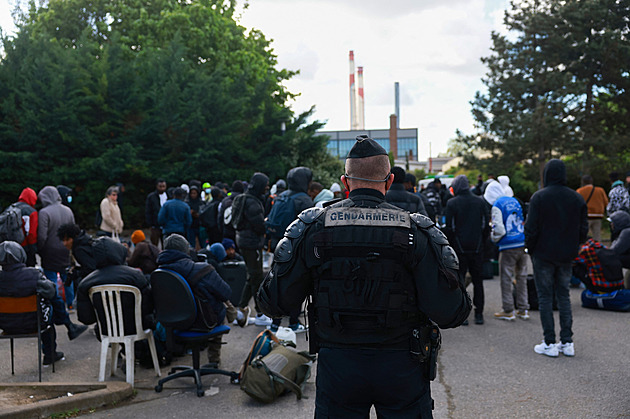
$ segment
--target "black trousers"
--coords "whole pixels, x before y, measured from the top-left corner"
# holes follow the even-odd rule
[[[369,419],[370,409],[374,405],[378,417],[383,419],[398,418],[432,418],[433,403],[430,393],[430,383],[423,375],[423,366],[411,357],[408,351],[361,349],[340,349],[322,348],[319,353],[317,366],[315,419]]]
[[[482,272],[483,266],[483,257],[482,253],[461,253],[457,252],[460,267],[459,271],[460,277],[463,283],[467,271],[469,272],[472,278],[473,290],[473,304],[475,313],[482,313],[483,311],[485,298],[484,297],[484,292]]]

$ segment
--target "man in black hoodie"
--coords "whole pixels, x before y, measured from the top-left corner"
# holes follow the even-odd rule
[[[525,225],[525,242],[532,259],[539,304],[540,315],[544,333],[544,341],[534,347],[536,353],[557,357],[560,351],[566,356],[574,356],[574,348],[572,338],[572,318],[569,285],[572,274],[572,261],[578,254],[580,244],[586,240],[588,231],[587,206],[581,195],[566,186],[566,169],[562,160],[552,159],[546,164],[543,174],[544,188],[538,191],[532,196]],[[561,330],[560,335],[561,343],[557,345],[552,307],[554,288],[557,296]]]
[[[235,198],[232,204],[232,224],[236,231],[236,242],[247,266],[247,282],[243,290],[239,305],[242,310],[248,307],[249,301],[257,292],[263,279],[262,252],[265,236],[264,211],[265,193],[268,187],[268,176],[262,173],[257,172],[252,177],[249,183],[247,191]],[[257,313],[255,324],[259,326],[271,326],[271,319],[262,313],[256,303],[255,308]]]
[[[293,221],[304,210],[314,206],[313,200],[308,194],[308,190],[312,180],[312,170],[306,167],[296,167],[289,170],[287,175],[288,189],[278,196],[293,196],[292,200],[294,207]],[[299,321],[300,310],[293,310],[289,317],[289,326],[295,333],[303,333],[306,329]],[[276,318],[270,327],[273,332],[277,332],[281,323],[282,318]],[[279,239],[275,237],[271,237],[271,246],[269,251],[274,251],[278,243]],[[278,202],[273,205],[280,205]],[[284,229],[281,234],[284,235]]]
[[[483,255],[483,245],[489,235],[490,229],[490,218],[489,209],[482,198],[473,194],[470,189],[469,182],[465,175],[459,175],[453,181],[452,186],[455,196],[447,202],[445,217],[446,221],[445,232],[459,259],[460,265],[459,273],[463,281],[468,270],[472,278],[473,288],[473,302],[475,310],[475,324],[483,324],[484,293],[482,273]]]
[[[411,213],[420,213],[426,216],[428,216],[423,203],[420,197],[405,190],[404,183],[406,174],[403,168],[395,167],[391,170],[394,177],[393,183],[386,194],[386,202],[387,202]]]
[[[143,328],[155,328],[155,320],[153,312],[153,301],[149,281],[140,270],[125,265],[127,254],[127,248],[118,242],[108,237],[102,237],[95,240],[92,245],[93,256],[97,268],[79,283],[77,298],[77,310],[78,320],[87,325],[94,324],[97,320],[93,304],[89,297],[90,288],[101,285],[130,285],[140,289],[142,296],[141,309]],[[134,300],[126,293],[122,298],[123,312],[123,318],[126,335],[135,333]],[[94,302],[97,310],[102,310],[102,304],[100,300]]]

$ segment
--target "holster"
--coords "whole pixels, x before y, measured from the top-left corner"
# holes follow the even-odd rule
[[[410,351],[411,355],[424,365],[424,372],[425,378],[431,381],[435,379],[437,371],[437,360],[438,354],[441,344],[441,335],[438,327],[435,323],[431,323],[413,329],[410,338]]]

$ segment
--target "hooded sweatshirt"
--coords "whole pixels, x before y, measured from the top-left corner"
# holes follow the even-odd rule
[[[586,240],[588,231],[587,208],[585,201],[579,194],[566,186],[566,169],[564,163],[557,159],[552,159],[545,166],[543,174],[544,188],[538,191],[532,196],[525,225],[525,241],[530,254],[543,260],[565,263],[570,263],[578,254],[580,244]]]
[[[153,314],[153,301],[149,282],[140,270],[124,265],[127,255],[127,249],[120,243],[108,237],[102,237],[95,240],[92,245],[93,256],[97,269],[82,280],[79,284],[77,295],[77,310],[78,320],[85,324],[92,324],[96,322],[95,307],[98,312],[102,314],[102,303],[100,299],[92,301],[89,297],[90,288],[100,285],[129,285],[138,288],[141,293],[141,304],[142,328],[155,328],[155,320]],[[135,299],[128,293],[122,293],[123,316],[125,328],[125,334],[135,334]]]
[[[67,250],[57,235],[57,231],[60,226],[64,224],[74,224],[75,220],[72,211],[69,207],[62,205],[60,195],[54,186],[46,186],[39,192],[38,197],[43,207],[39,212],[38,220],[37,239],[37,249],[41,257],[42,267],[47,270],[58,272],[63,272],[70,264],[69,250]]]
[[[242,215],[236,229],[236,242],[240,249],[262,249],[264,242],[265,229],[264,220],[264,209],[263,204],[265,199],[264,194],[266,188],[268,184],[268,178],[265,174],[257,172],[252,177],[249,183],[247,191],[243,194],[234,199],[232,206],[232,215],[236,214],[242,210]],[[235,221],[233,216],[232,223]]]
[[[18,205],[22,211],[23,225],[25,236],[25,240],[20,244],[24,247],[28,245],[37,245],[38,212],[34,208],[37,201],[37,195],[33,189],[26,187],[21,193],[18,200]]]
[[[508,195],[509,191],[506,191],[500,182],[493,182],[488,185],[484,194],[484,199],[493,205],[491,212],[491,240],[499,246],[499,251],[524,247],[524,220],[522,208],[517,199]]]
[[[459,175],[453,181],[451,185],[453,189],[454,197],[447,202],[445,214],[446,222],[445,231],[450,243],[458,253],[480,253],[483,249],[483,243],[488,236],[490,228],[490,221],[489,208],[481,197],[476,195],[471,192],[468,180],[465,175]]]
[[[307,193],[309,185],[312,180],[312,170],[306,167],[297,167],[290,169],[287,175],[288,189],[285,193],[291,195],[301,194],[295,197],[293,201],[295,205],[296,216],[304,210],[313,206],[314,205],[313,201]]]
[[[17,242],[6,241],[0,244],[0,264],[3,268],[0,272],[0,297],[26,297],[37,293],[46,300],[54,297],[56,293],[55,285],[44,277],[37,269],[25,266],[26,254],[24,250]],[[0,329],[7,333],[29,333],[37,330],[37,317],[35,313],[0,313]]]
[[[630,254],[630,214],[624,211],[617,211],[610,216],[613,226],[613,234],[618,237],[613,242],[610,248],[614,250],[619,256],[623,255]]]
[[[202,277],[197,284],[195,291],[204,295],[212,309],[217,314],[218,324],[222,323],[225,317],[226,309],[224,302],[231,297],[232,291],[230,287],[219,275],[215,269]],[[171,270],[177,272],[187,280],[193,277],[196,273],[205,268],[208,264],[204,262],[193,262],[189,254],[173,249],[166,249],[159,254],[157,261],[159,268]]]

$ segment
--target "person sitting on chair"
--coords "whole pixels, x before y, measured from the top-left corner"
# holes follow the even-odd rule
[[[77,305],[78,320],[87,325],[96,323],[97,319],[92,302],[89,297],[90,288],[101,285],[129,285],[138,288],[142,295],[142,304],[141,308],[142,320],[142,327],[146,329],[155,329],[156,324],[153,307],[153,300],[148,279],[137,269],[124,265],[127,257],[127,248],[110,237],[102,237],[95,240],[92,245],[93,254],[97,269],[90,274],[81,281],[78,288]],[[135,324],[134,309],[123,310],[123,315],[125,327],[125,334],[135,334]],[[133,308],[133,300],[127,303],[129,296],[126,292],[123,296],[123,307],[128,304]],[[97,337],[100,341],[100,335],[97,331]]]
[[[223,280],[212,266],[204,262],[194,262],[191,257],[189,251],[190,246],[186,238],[178,234],[172,234],[164,240],[164,249],[159,255],[157,261],[160,269],[170,270],[179,274],[189,282],[198,275],[202,274],[195,287],[191,286],[193,293],[204,295],[205,299],[216,315],[217,321],[214,326],[222,324],[226,316],[226,304],[232,293],[230,286]],[[208,352],[208,363],[220,364],[221,335],[209,341]],[[204,269],[207,273],[201,274]]]
[[[19,243],[11,241],[6,241],[0,244],[0,264],[3,268],[0,272],[0,297],[27,297],[37,293],[41,297],[48,300],[56,296],[56,286],[50,281],[36,268],[26,266],[27,254]],[[19,334],[37,332],[37,319],[30,313],[23,314],[0,314],[0,329],[9,334]],[[50,365],[53,361],[53,354],[55,362],[64,359],[64,353],[56,351],[56,334],[54,325],[42,333],[42,351],[44,356],[43,365]],[[45,324],[45,319],[41,320]],[[53,337],[51,342],[51,332]]]

